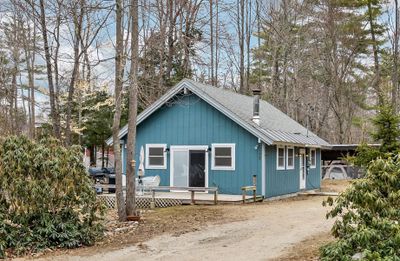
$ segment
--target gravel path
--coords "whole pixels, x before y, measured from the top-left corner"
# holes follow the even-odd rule
[[[105,260],[126,261],[137,260],[266,260],[276,258],[284,254],[287,249],[310,236],[329,231],[334,221],[325,219],[326,208],[321,207],[322,197],[309,197],[303,200],[295,200],[277,201],[272,203],[245,207],[250,217],[244,221],[208,226],[201,230],[184,234],[176,237],[169,235],[158,236],[140,245],[102,253],[93,253],[82,256],[63,256],[51,257],[51,260],[72,260],[70,261],[87,260],[100,261]],[[45,258],[40,260],[50,260]]]

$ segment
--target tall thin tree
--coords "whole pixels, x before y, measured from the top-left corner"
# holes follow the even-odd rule
[[[46,12],[44,0],[40,0],[40,22],[43,40],[47,73],[48,85],[50,100],[50,105],[51,115],[53,126],[53,133],[55,137],[61,139],[60,121],[59,112],[56,105],[56,96],[54,91],[53,74],[52,65],[52,61],[48,39],[47,30]]]
[[[399,52],[398,48],[399,40],[399,15],[398,4],[398,0],[394,0],[395,6],[395,18],[394,39],[394,43],[393,64],[393,74],[392,79],[393,83],[392,90],[392,105],[396,113],[398,110],[398,106],[397,101],[398,97],[398,89],[399,85],[398,80],[399,82],[398,75],[398,58]]]
[[[130,76],[129,101],[129,116],[128,125],[127,148],[127,167],[126,165],[127,173],[127,187],[126,210],[127,216],[136,215],[135,180],[135,161],[136,133],[137,110],[138,102],[138,62],[139,58],[138,41],[139,37],[138,10],[138,0],[131,0],[131,53]]]
[[[114,159],[116,178],[116,196],[118,212],[118,216],[120,221],[126,221],[126,214],[125,201],[123,193],[122,180],[122,164],[120,143],[119,134],[120,124],[122,109],[122,97],[123,99],[122,91],[123,83],[124,61],[123,30],[123,0],[116,0],[116,33],[115,76],[115,110],[114,114],[112,131],[113,141]]]

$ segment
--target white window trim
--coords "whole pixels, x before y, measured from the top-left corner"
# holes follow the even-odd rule
[[[235,169],[235,154],[236,156],[235,149],[235,144],[233,143],[213,143],[212,146],[211,165],[211,169],[214,170],[227,170],[234,171]],[[232,163],[230,167],[215,166],[215,148],[231,148],[231,151]]]
[[[165,169],[167,168],[167,164],[166,151],[167,144],[146,144],[145,164],[145,168],[148,169]],[[163,155],[164,159],[163,161],[163,165],[150,165],[149,162],[149,149],[152,148],[163,148]]]
[[[286,149],[286,158],[285,156],[286,164],[286,169],[291,170],[293,170],[295,167],[295,150],[293,146],[287,146]],[[288,164],[289,152],[288,154],[289,149],[292,149],[293,151],[293,165],[289,166]]]
[[[285,146],[279,146],[278,144],[276,151],[276,166],[277,170],[285,170],[286,162],[286,151]],[[279,149],[283,149],[284,153],[284,162],[283,166],[279,166]]]
[[[316,168],[317,156],[316,149],[310,149],[310,168]],[[314,151],[315,158],[315,162],[313,165],[312,160],[312,155]]]

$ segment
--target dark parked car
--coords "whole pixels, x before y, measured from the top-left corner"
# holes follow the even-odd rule
[[[114,168],[89,168],[88,172],[90,176],[93,180],[95,184],[114,184],[115,186],[115,172]],[[100,194],[101,193],[103,193],[103,188],[96,188],[96,192]],[[115,193],[115,189],[113,188],[109,188],[108,191],[110,193]]]

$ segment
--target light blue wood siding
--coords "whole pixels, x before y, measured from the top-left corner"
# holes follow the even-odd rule
[[[261,195],[261,144],[258,144],[258,139],[214,108],[196,96],[192,94],[165,105],[150,116],[138,126],[137,131],[136,155],[137,167],[139,163],[139,152],[142,145],[145,149],[145,144],[167,144],[167,149],[172,145],[206,145],[210,147],[212,143],[236,143],[236,167],[234,171],[221,171],[211,170],[211,152],[208,153],[208,186],[215,186],[219,188],[219,193],[228,194],[241,194],[240,187],[252,184],[252,176],[257,174],[257,193]],[[267,198],[298,192],[300,184],[299,167],[299,157],[295,157],[295,168],[291,170],[276,170],[276,146],[266,146],[265,158],[266,162],[265,189]],[[315,189],[320,187],[321,152],[318,148],[317,153],[317,168],[310,168],[307,176],[306,189]],[[161,179],[161,185],[170,186],[170,153],[167,151],[167,168],[159,170],[145,169],[145,176],[159,175]],[[123,163],[123,170],[125,173],[126,149],[124,144]],[[295,147],[295,155],[299,153],[299,147]]]
[[[291,170],[290,169],[280,170],[276,168],[277,164],[276,160],[277,150],[276,146],[267,146],[266,149],[266,197],[271,197],[294,193],[298,192],[300,189],[300,172],[299,168],[300,164],[300,161],[298,156],[295,157],[295,168]],[[310,168],[306,180],[306,189],[315,189],[320,187],[320,158],[321,160],[319,148],[316,152],[317,158],[317,164],[316,168]],[[295,147],[295,155],[299,155],[299,147]]]
[[[208,153],[208,160],[209,186],[217,186],[219,189],[219,193],[234,194],[241,194],[240,187],[247,185],[252,185],[252,175],[257,175],[257,189],[259,194],[261,194],[261,143],[258,147],[258,139],[214,108],[196,96],[192,94],[179,99],[162,107],[150,116],[138,126],[137,131],[136,162],[139,163],[139,152],[142,145],[145,149],[145,144],[167,144],[168,149],[172,145],[206,145],[210,147],[212,143],[236,143],[236,162],[235,171],[221,171],[211,170],[211,152]],[[170,154],[168,151],[167,156],[167,169],[159,170],[153,170],[145,169],[145,176],[159,175],[161,178],[161,185],[170,186]]]
[[[316,151],[316,168],[310,168],[309,171],[307,178],[306,188],[309,190],[315,189],[319,189],[320,188],[321,180],[321,151],[322,150],[318,149]]]

